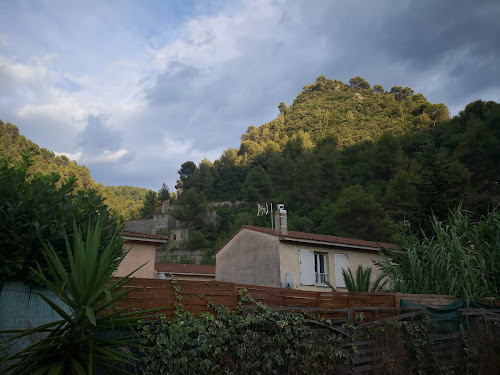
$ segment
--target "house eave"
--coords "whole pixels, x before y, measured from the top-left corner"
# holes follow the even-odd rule
[[[314,240],[294,238],[283,236],[285,237],[280,237],[280,241],[289,242],[294,242],[298,243],[311,244],[327,247],[335,247],[350,248],[370,251],[379,252],[381,248],[366,247],[368,246],[353,245],[340,243],[330,242],[326,242]]]
[[[123,236],[123,239],[127,241],[146,242],[148,242],[153,243],[158,245],[165,244],[169,241],[167,240],[162,240],[145,238],[133,237],[127,236]]]

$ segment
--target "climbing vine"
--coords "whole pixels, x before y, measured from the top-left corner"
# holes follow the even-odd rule
[[[425,314],[420,320],[376,322],[364,325],[362,321],[340,325],[310,314],[278,311],[252,299],[245,290],[240,290],[239,301],[236,311],[232,311],[202,296],[213,313],[202,313],[197,317],[183,308],[179,285],[173,280],[173,286],[176,296],[174,319],[168,320],[164,317],[143,327],[141,349],[144,375],[173,374],[330,374],[348,374],[362,363],[366,363],[364,356],[378,356],[379,360],[371,362],[373,374],[432,374],[473,373],[477,368],[477,350],[467,338],[467,334],[462,326],[461,340],[456,341],[464,354],[458,364],[441,363],[433,350],[433,323]],[[253,304],[252,309],[244,309],[243,304]]]

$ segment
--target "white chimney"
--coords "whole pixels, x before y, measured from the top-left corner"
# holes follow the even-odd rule
[[[282,234],[287,234],[287,212],[284,208],[284,204],[278,204],[276,213],[275,218],[275,231]]]

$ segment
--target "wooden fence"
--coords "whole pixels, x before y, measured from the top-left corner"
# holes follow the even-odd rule
[[[169,280],[135,278],[127,287],[132,288],[127,301],[123,301],[117,306],[124,307],[128,303],[131,308],[139,310],[146,309],[161,308],[159,312],[169,318],[173,316],[176,297],[174,290],[174,285],[179,287],[180,302],[185,309],[197,315],[202,312],[211,312],[212,310],[207,304],[208,300],[219,305],[226,306],[234,311],[241,300],[240,292],[243,288],[256,302],[261,302],[272,308],[280,308],[284,310],[301,311],[310,311],[327,319],[344,319],[350,322],[362,313],[364,322],[366,322],[397,315],[401,298],[430,306],[442,306],[454,301],[450,296],[426,295],[413,295],[394,293],[363,293],[341,292],[317,292],[239,284],[216,281],[196,281],[180,280],[173,282]],[[245,308],[254,305],[250,302],[241,302]]]

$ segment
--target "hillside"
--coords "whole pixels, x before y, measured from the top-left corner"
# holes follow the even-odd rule
[[[278,106],[280,114],[277,118],[257,128],[250,126],[241,139],[240,154],[244,155],[250,160],[269,147],[278,146],[281,150],[291,138],[300,131],[307,133],[314,144],[328,135],[334,135],[340,147],[350,146],[365,141],[375,141],[385,132],[398,136],[428,129],[448,119],[450,114],[444,104],[430,104],[422,94],[415,94],[411,88],[395,86],[388,93],[379,84],[373,87],[361,77],[353,77],[348,84],[320,76],[315,83],[306,86],[289,107],[282,103]]]
[[[21,135],[17,126],[13,125],[9,123],[5,123],[0,120],[0,148],[4,153],[12,158],[13,162],[20,160],[22,153],[28,150],[32,153],[34,164],[29,172],[34,173],[38,172],[44,174],[57,173],[64,179],[70,176],[74,176],[78,179],[76,184],[78,189],[84,189],[89,188],[97,190],[106,200],[107,205],[121,214],[127,220],[138,216],[148,189],[125,186],[104,186],[95,182],[91,177],[89,169],[85,166],[70,160],[65,156],[56,156],[53,152],[39,146]]]
[[[257,202],[284,203],[289,211],[289,227],[294,230],[382,241],[398,241],[400,232],[418,234],[430,229],[429,216],[433,211],[441,219],[446,219],[449,209],[461,203],[466,209],[482,214],[500,203],[500,105],[494,102],[475,101],[451,120],[446,105],[429,103],[422,94],[415,94],[411,88],[395,86],[389,92],[377,85],[372,87],[363,78],[355,77],[347,84],[320,76],[313,85],[307,85],[289,107],[280,102],[278,118],[258,127],[251,126],[242,136],[239,149],[227,149],[214,163],[204,159],[198,166],[190,160],[181,165],[178,182],[179,203],[184,203],[193,218],[210,201],[242,200],[247,203],[232,209],[218,209],[220,222],[218,227],[203,226],[202,221],[191,219],[191,229],[202,232],[215,249],[242,224],[270,225],[270,219],[255,216]]]

